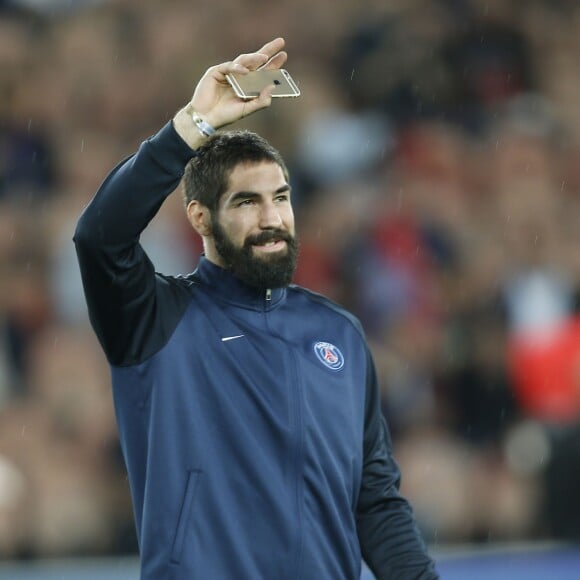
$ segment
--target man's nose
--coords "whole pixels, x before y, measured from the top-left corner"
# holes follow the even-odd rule
[[[262,206],[261,210],[260,219],[260,227],[264,229],[269,228],[278,228],[282,226],[282,219],[279,211],[275,204],[271,203],[267,203]]]

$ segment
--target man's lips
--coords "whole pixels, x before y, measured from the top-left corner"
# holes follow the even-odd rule
[[[266,231],[249,239],[246,243],[258,251],[262,253],[278,252],[287,248],[291,239],[290,235],[286,232],[280,230],[278,231]]]
[[[275,252],[284,248],[288,245],[285,240],[272,240],[267,242],[259,243],[254,243],[253,246],[261,251],[266,252]]]

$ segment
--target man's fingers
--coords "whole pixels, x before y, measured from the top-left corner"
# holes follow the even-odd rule
[[[258,68],[262,69],[266,69],[271,70],[276,69],[280,69],[284,64],[287,60],[288,56],[285,51],[281,51],[274,56],[264,64]]]
[[[275,66],[270,67],[270,62],[276,59],[276,62],[285,62],[287,57],[286,53],[281,50],[285,47],[285,42],[283,38],[277,38],[267,43],[257,51],[253,53],[242,54],[235,58],[233,62],[241,64],[252,70],[254,70],[268,66],[268,68],[275,68]],[[279,54],[284,56],[279,58]]]
[[[272,101],[272,92],[276,86],[270,85],[262,90],[259,96],[251,100],[245,101],[244,108],[244,117],[259,110],[270,106]]]
[[[210,68],[208,72],[213,73],[217,73],[219,77],[218,81],[219,80],[223,80],[223,78],[226,74],[239,73],[243,74],[249,72],[249,68],[241,63],[233,61],[229,61],[215,66]]]
[[[251,70],[255,70],[261,67],[266,64],[271,57],[265,53],[258,52],[256,53],[252,53],[239,55],[233,62],[244,66]]]
[[[274,56],[284,48],[285,44],[285,39],[279,37],[267,43],[260,49],[256,52],[266,54],[270,58]]]
[[[252,70],[257,70],[262,68],[269,69],[274,69],[279,68],[287,61],[287,53],[281,49],[285,46],[285,42],[283,38],[277,38],[265,44],[258,52],[242,54],[238,56],[232,61],[225,62],[210,68],[209,71],[218,74],[219,80],[223,80],[223,75],[235,73],[245,73]]]

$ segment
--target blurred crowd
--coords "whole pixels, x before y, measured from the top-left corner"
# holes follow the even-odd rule
[[[282,152],[291,170],[301,248],[297,282],[325,294],[352,310],[362,321],[371,344],[383,390],[383,405],[403,474],[402,490],[412,501],[425,538],[433,544],[580,538],[580,227],[580,6],[576,0],[328,0],[281,2],[218,0],[201,4],[187,0],[25,1],[0,1],[0,558],[28,558],[59,555],[128,553],[136,550],[127,480],[117,440],[107,366],[89,325],[71,237],[77,218],[109,170],[163,124],[187,101],[199,76],[210,65],[254,49],[276,35],[285,36],[290,57],[288,67],[304,94],[297,100],[286,99],[241,124],[264,135]],[[200,243],[189,230],[177,191],[141,240],[160,271],[171,274],[191,272],[199,258]]]

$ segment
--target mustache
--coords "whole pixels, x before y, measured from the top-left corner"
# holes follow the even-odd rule
[[[289,244],[293,243],[294,239],[292,235],[286,231],[277,228],[273,229],[265,230],[256,235],[247,237],[243,246],[248,247],[254,245],[262,245],[269,242],[284,241]]]

